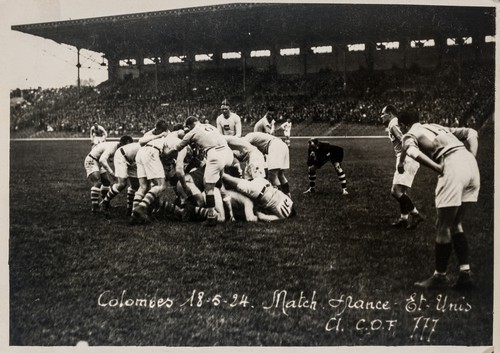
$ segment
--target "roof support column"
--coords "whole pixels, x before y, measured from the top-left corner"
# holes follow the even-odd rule
[[[77,48],[77,66],[76,64],[77,70],[77,97],[79,100],[80,96],[80,84],[81,86],[80,77],[80,71],[81,67],[80,58],[80,48]]]

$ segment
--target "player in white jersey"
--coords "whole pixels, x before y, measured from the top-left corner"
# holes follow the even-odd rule
[[[290,140],[292,125],[291,119],[288,118],[284,123],[279,126],[277,130],[283,130],[283,134],[285,139],[285,142],[289,148],[290,146]]]
[[[286,144],[279,138],[266,133],[258,132],[251,132],[246,135],[245,138],[248,142],[255,146],[261,153],[267,156],[267,165],[269,173],[269,179],[272,185],[277,187],[290,197],[290,190],[288,181],[284,172],[289,169],[289,150]]]
[[[95,121],[91,127],[90,130],[90,136],[91,144],[92,148],[96,145],[102,142],[105,142],[107,137],[107,133],[103,126],[99,125],[97,121]]]
[[[259,150],[244,138],[240,138],[232,136],[225,136],[226,139],[229,146],[238,160],[242,163],[244,167],[242,175],[244,179],[250,180],[259,177],[265,178],[265,170],[266,166],[264,156]]]
[[[139,140],[140,145],[143,146],[153,139],[155,139],[167,136],[169,131],[168,130],[168,126],[166,122],[162,120],[160,120],[155,124],[155,128],[146,132]]]
[[[134,140],[129,136],[123,136],[119,142],[103,142],[96,145],[85,158],[84,165],[88,180],[92,183],[91,192],[91,196],[92,212],[96,212],[98,209],[100,197],[104,198],[109,191],[110,181],[108,176],[114,176],[113,170],[109,164],[109,161],[112,157],[118,148],[131,142]]]
[[[195,143],[206,155],[206,163],[204,175],[204,184],[206,196],[206,205],[208,209],[208,215],[206,225],[211,226],[215,225],[217,220],[215,209],[214,188],[221,178],[224,168],[232,165],[233,159],[233,154],[224,137],[218,131],[216,127],[208,124],[201,124],[197,118],[193,117],[188,117],[185,124],[189,131],[177,145],[173,149],[169,154],[181,150],[186,146]],[[232,211],[230,210],[230,219],[232,219]]]
[[[295,214],[293,206],[293,201],[284,193],[271,185],[269,181],[263,178],[259,177],[252,180],[247,180],[234,177],[224,173],[223,178],[224,183],[231,189],[235,190],[252,200],[256,208],[257,216],[259,220],[270,221],[289,218]],[[250,217],[250,220],[255,220]]]
[[[135,194],[139,187],[139,184],[137,176],[137,166],[135,160],[136,155],[141,146],[139,143],[130,143],[120,147],[114,154],[115,182],[110,188],[107,194],[101,202],[100,207],[103,212],[107,212],[110,207],[110,201],[128,186],[127,193],[127,215],[131,216]]]
[[[396,169],[394,173],[391,191],[391,195],[400,204],[400,217],[390,225],[394,227],[399,228],[411,229],[416,228],[419,223],[424,220],[410,198],[408,193],[412,186],[413,181],[420,166],[413,158],[407,157],[402,147],[402,139],[403,135],[400,128],[398,121],[396,108],[392,105],[388,105],[383,108],[381,117],[383,121],[387,126],[388,135],[392,143],[396,158]],[[413,216],[410,223],[409,215]],[[402,169],[403,173],[398,172]]]
[[[275,131],[275,108],[271,106],[269,106],[266,113],[254,126],[254,132],[260,132],[269,134],[273,135]]]
[[[219,131],[222,135],[229,135],[234,136],[241,137],[242,132],[241,117],[235,113],[230,111],[230,106],[227,100],[223,100],[221,107],[222,114],[219,115],[216,120],[216,126]]]
[[[477,202],[480,185],[480,178],[478,166],[475,158],[478,148],[478,136],[475,130],[468,128],[450,128],[435,124],[420,124],[418,112],[411,110],[401,112],[399,122],[403,132],[403,147],[407,155],[439,174],[435,194],[435,199],[437,214],[437,227],[435,247],[435,272],[430,278],[414,284],[419,287],[426,288],[442,287],[448,285],[446,276],[449,259],[454,248],[459,264],[459,276],[453,288],[460,289],[469,289],[473,287],[470,271],[468,244],[462,224],[467,207],[473,203]]]

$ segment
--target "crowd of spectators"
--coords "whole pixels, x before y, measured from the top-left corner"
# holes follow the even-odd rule
[[[416,69],[404,70],[395,68],[390,70],[370,72],[363,70],[346,74],[328,71],[300,76],[281,76],[273,72],[246,72],[244,81],[241,70],[196,71],[190,75],[179,73],[155,77],[151,74],[118,82],[107,81],[96,87],[82,87],[78,95],[76,87],[53,89],[11,90],[11,129],[18,130],[33,128],[41,130],[86,133],[93,121],[97,121],[113,134],[134,133],[142,132],[152,127],[159,118],[173,124],[184,121],[187,116],[196,115],[213,123],[219,112],[220,102],[227,98],[232,104],[232,110],[239,114],[245,124],[252,124],[263,116],[269,104],[274,106],[283,120],[289,118],[295,123],[329,122],[333,124],[340,122],[378,124],[381,107],[390,103],[399,108],[413,106],[418,110],[425,121],[438,123],[449,126],[479,124],[493,112],[494,92],[494,64],[459,68],[451,66],[430,71]]]

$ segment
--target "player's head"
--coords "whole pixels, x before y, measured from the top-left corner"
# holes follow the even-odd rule
[[[410,110],[403,110],[400,114],[398,118],[398,121],[403,131],[406,131],[410,129],[412,125],[419,122],[419,116],[417,111],[413,109],[408,109]]]
[[[177,124],[175,124],[172,128],[172,132],[176,134],[178,138],[182,139],[185,134],[184,127],[184,125],[179,123]]]
[[[308,142],[309,146],[311,146],[313,148],[317,148],[318,144],[319,144],[319,140],[316,138],[310,138]]]
[[[120,147],[128,144],[133,143],[133,138],[131,136],[125,135],[121,137],[119,141],[119,145]]]
[[[288,117],[286,120],[287,123],[290,123],[291,121],[290,117],[289,119]]]
[[[159,120],[156,124],[154,129],[153,134],[158,135],[168,130],[168,124],[163,120]]]
[[[275,108],[274,106],[270,105],[269,107],[268,105],[267,112],[267,116],[270,117],[274,117],[276,113]]]
[[[197,118],[193,116],[189,116],[186,120],[185,123],[185,127],[189,129],[190,130],[192,130],[199,122],[198,118]]]
[[[226,118],[229,117],[230,113],[230,105],[227,99],[224,99],[221,104],[221,108],[222,113]]]
[[[397,109],[392,105],[388,105],[384,107],[381,112],[381,117],[383,121],[384,122],[388,122],[389,119],[391,119],[397,115]]]
[[[94,127],[96,127],[97,129],[98,125],[98,122],[97,121],[93,121],[93,123],[92,123]]]

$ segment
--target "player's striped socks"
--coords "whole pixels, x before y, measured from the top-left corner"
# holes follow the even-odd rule
[[[195,209],[195,213],[198,217],[202,219],[206,219],[208,217],[209,211],[207,208],[201,207],[196,206]]]
[[[121,190],[118,189],[116,185],[117,184],[113,184],[109,190],[104,198],[104,202],[110,202],[113,198],[119,194]]]
[[[309,180],[309,184],[310,188],[315,188],[315,184],[317,176],[316,171],[311,169],[309,169],[308,172]]]
[[[347,184],[345,172],[343,170],[340,166],[336,167],[336,168],[338,179],[341,185],[341,187],[344,191],[347,187]]]
[[[156,194],[151,190],[150,190],[139,203],[139,207],[144,207],[147,209],[148,209],[150,205],[154,202],[156,198]]]
[[[144,197],[144,194],[140,192],[136,192],[134,197],[133,204],[133,210],[137,208]]]
[[[100,188],[95,186],[91,188],[90,196],[91,198],[92,210],[97,210],[99,204],[100,192]]]
[[[130,214],[131,213],[133,208],[136,191],[136,190],[132,189],[134,188],[128,187],[127,192],[127,210]]]
[[[107,194],[110,189],[109,184],[108,186],[102,185],[101,184],[100,193],[103,200],[105,198]]]

